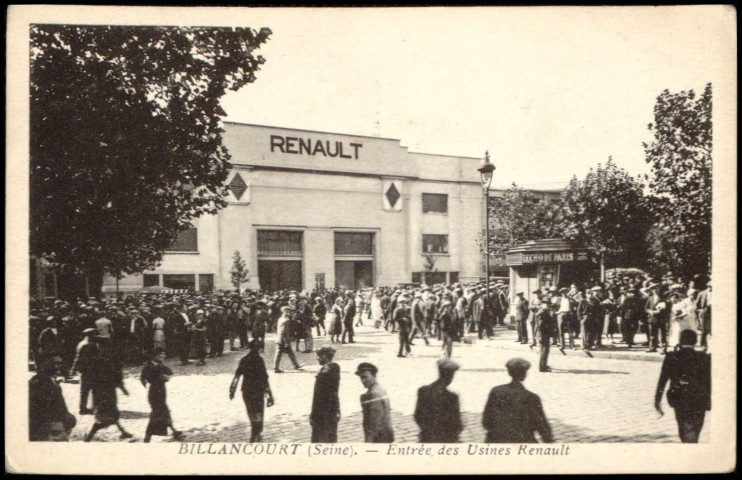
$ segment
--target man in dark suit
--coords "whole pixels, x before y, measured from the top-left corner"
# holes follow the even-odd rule
[[[414,418],[420,429],[419,443],[453,443],[458,442],[458,437],[463,428],[461,420],[458,395],[447,389],[459,367],[456,363],[448,359],[438,359],[439,379],[429,385],[419,388]]]
[[[549,372],[552,370],[548,366],[548,360],[550,348],[551,336],[553,332],[553,327],[554,323],[549,300],[543,299],[540,304],[535,317],[534,338],[538,338],[540,349],[539,372]]]
[[[703,352],[698,352],[694,349],[697,339],[697,335],[695,331],[687,329],[680,333],[680,350],[668,353],[663,364],[655,395],[655,408],[662,416],[661,401],[667,382],[671,383],[667,395],[668,404],[674,408],[681,442],[686,443],[697,443],[704,421],[706,411],[711,409],[710,379],[711,373],[710,356]]]
[[[338,392],[340,379],[340,368],[337,363],[332,362],[336,350],[329,346],[324,346],[317,350],[317,356],[318,362],[322,367],[316,377],[310,421],[312,432],[311,443],[337,443],[337,429],[340,416],[340,409]]]
[[[656,352],[660,342],[662,344],[662,354],[667,354],[667,334],[670,309],[668,303],[659,296],[659,285],[655,284],[650,284],[648,288],[650,294],[645,303],[645,310],[647,314],[649,348],[648,352]]]
[[[533,432],[538,432],[544,443],[552,443],[553,439],[550,427],[544,413],[539,396],[527,390],[522,384],[530,367],[530,362],[521,358],[514,358],[505,363],[509,374],[513,379],[511,383],[494,387],[491,391],[483,414],[482,423],[487,432],[485,443],[538,443]]]

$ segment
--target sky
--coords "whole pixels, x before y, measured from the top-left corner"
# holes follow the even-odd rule
[[[587,8],[556,7],[525,8],[329,9],[299,9],[247,10],[234,19],[256,29],[267,25],[274,33],[259,52],[266,60],[253,84],[226,95],[221,102],[231,121],[332,132],[397,138],[409,151],[479,157],[487,150],[496,169],[492,187],[516,184],[538,188],[557,188],[566,184],[573,175],[584,177],[588,170],[612,156],[618,165],[635,175],[649,173],[642,144],[653,139],[647,125],[652,122],[655,99],[664,89],[702,91],[706,83],[721,81],[728,70],[716,54],[728,38],[718,34],[715,22],[693,7]]]

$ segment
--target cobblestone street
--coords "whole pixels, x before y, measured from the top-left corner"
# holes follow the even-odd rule
[[[498,328],[496,340],[454,344],[453,357],[461,366],[450,388],[459,394],[465,427],[460,439],[465,442],[482,442],[486,436],[481,424],[481,416],[490,388],[510,381],[503,364],[510,358],[520,355],[533,363],[524,385],[540,396],[557,442],[679,442],[673,410],[663,401],[664,417],[660,418],[653,408],[653,394],[662,363],[655,361],[627,360],[561,354],[553,347],[549,361],[553,373],[539,373],[537,353],[515,343],[514,331]],[[342,417],[339,427],[339,442],[363,442],[359,396],[365,391],[354,372],[358,362],[369,361],[379,366],[378,380],[390,396],[397,442],[417,442],[418,429],[413,418],[417,388],[436,379],[436,362],[440,353],[440,342],[432,341],[429,347],[417,338],[410,358],[396,358],[397,336],[368,326],[357,328],[356,344],[339,345],[335,360],[341,367],[340,394]],[[228,396],[230,382],[243,351],[231,353],[227,347],[223,358],[207,359],[207,366],[179,366],[176,358],[166,361],[176,374],[168,384],[168,401],[176,427],[184,431],[185,442],[243,442],[249,439],[249,425],[243,402],[238,394],[232,402]],[[304,366],[303,372],[291,370],[288,358],[282,359],[283,374],[273,374],[274,336],[268,335],[265,355],[276,405],[266,410],[264,437],[265,442],[308,442],[311,434],[308,420],[315,376],[319,369],[314,354],[297,353],[297,358]],[[125,382],[131,396],[119,395],[122,424],[135,435],[130,441],[141,441],[148,421],[149,408],[145,389],[140,385],[138,367],[125,369]],[[79,384],[64,383],[62,387],[70,411],[77,415]],[[72,441],[81,441],[93,422],[93,416],[78,416],[78,423],[72,433]],[[119,432],[114,426],[97,433],[94,441],[119,441]],[[330,343],[327,336],[315,338],[315,348]],[[711,425],[706,422],[700,442],[707,441]],[[153,442],[171,442],[171,437],[153,437]]]

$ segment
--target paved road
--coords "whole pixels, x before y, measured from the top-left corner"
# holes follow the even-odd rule
[[[526,387],[540,396],[557,442],[678,442],[677,429],[672,409],[666,408],[666,415],[659,419],[653,408],[653,393],[662,363],[568,356],[562,356],[553,348],[550,363],[554,370],[551,374],[537,372],[538,357],[535,352],[502,348],[512,341],[512,333],[498,330],[499,340],[454,345],[453,358],[462,365],[450,388],[459,394],[465,427],[460,440],[467,442],[482,442],[486,434],[481,426],[481,413],[491,387],[510,381],[503,364],[510,358],[522,355],[534,364],[525,383]],[[416,442],[418,430],[413,418],[417,388],[432,381],[437,377],[436,362],[440,353],[439,341],[428,347],[420,340],[416,340],[412,357],[396,358],[397,336],[367,326],[357,328],[356,345],[340,345],[335,359],[341,367],[340,393],[342,417],[339,429],[339,442],[363,442],[359,397],[364,390],[354,372],[358,362],[367,361],[375,363],[380,369],[378,380],[390,396],[397,441]],[[227,352],[222,358],[209,360],[206,366],[179,366],[176,359],[166,361],[176,374],[168,384],[168,400],[176,426],[186,433],[184,442],[243,442],[249,439],[249,427],[244,406],[238,394],[232,402],[228,397],[229,384],[243,352]],[[303,371],[290,370],[289,359],[282,360],[286,373],[276,374],[269,370],[271,384],[277,404],[266,411],[265,442],[308,442],[311,434],[308,420],[315,376],[319,368],[314,354],[299,353],[298,358],[305,366]],[[138,381],[138,367],[125,370],[125,381],[131,396],[119,395],[122,424],[136,436],[130,441],[142,441],[149,411],[145,390]],[[79,384],[63,384],[63,390],[70,410],[77,414]],[[92,416],[78,416],[78,425],[72,432],[72,441],[80,441],[93,422]],[[120,441],[117,428],[111,427],[96,434],[96,441]],[[268,365],[272,365],[275,348],[273,336],[269,335],[264,356]],[[330,343],[326,336],[315,339],[315,346]],[[153,443],[174,441],[169,437],[153,437]],[[710,427],[707,423],[700,441],[708,438]]]

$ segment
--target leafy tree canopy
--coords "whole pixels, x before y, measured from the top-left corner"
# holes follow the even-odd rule
[[[161,261],[162,253],[195,216],[212,214],[225,205],[223,184],[230,168],[228,153],[222,143],[220,98],[229,90],[236,90],[252,81],[264,58],[253,54],[272,32],[265,27],[258,32],[249,28],[207,28],[37,25],[31,26],[31,186],[31,253],[51,260],[61,268],[101,277],[103,272],[115,275],[137,273],[154,267]]]
[[[686,275],[708,272],[711,247],[712,195],[712,86],[708,83],[699,99],[693,90],[671,93],[665,89],[658,97],[654,109],[654,122],[647,127],[654,135],[654,141],[644,144],[646,160],[652,167],[649,188],[655,199],[651,204],[658,221],[657,241],[673,251],[671,255],[677,263],[677,267]]]
[[[643,184],[615,164],[610,156],[605,165],[598,164],[596,169],[591,169],[583,180],[573,177],[563,197],[564,233],[565,237],[594,247],[604,254],[607,266],[641,267],[645,265],[648,253],[647,234],[653,222],[643,190]]]

